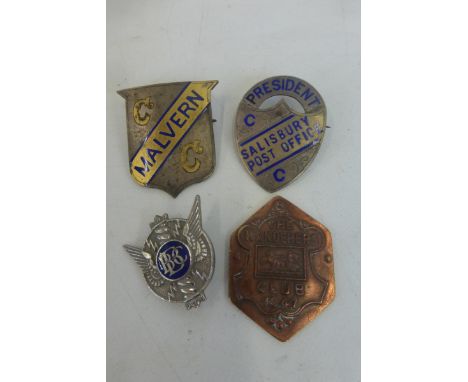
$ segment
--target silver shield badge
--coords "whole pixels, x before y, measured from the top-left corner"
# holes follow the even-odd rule
[[[185,188],[192,184],[202,181],[211,175],[215,166],[215,148],[213,132],[213,122],[211,108],[211,91],[219,81],[193,81],[185,82],[152,85],[122,90],[117,92],[126,99],[129,160],[130,173],[135,181],[142,186],[162,189],[175,197]]]
[[[289,76],[276,76],[261,81],[248,90],[239,105],[236,118],[236,134],[238,149],[241,160],[249,173],[259,185],[269,192],[274,192],[284,187],[303,173],[316,156],[323,139],[326,125],[326,109],[324,101],[318,92],[307,82],[298,78]],[[262,109],[261,105],[269,98],[280,95],[292,97],[299,102],[305,113],[300,113],[293,110],[282,100],[272,107]]]
[[[144,245],[143,249],[128,245],[123,246],[141,268],[146,281],[150,289],[158,296],[165,300],[173,302],[184,302],[187,309],[199,306],[202,301],[206,300],[204,292],[212,277],[214,270],[214,251],[211,241],[202,228],[200,197],[197,195],[188,219],[174,218],[169,218],[167,214],[155,217],[154,222],[150,224],[151,232]]]

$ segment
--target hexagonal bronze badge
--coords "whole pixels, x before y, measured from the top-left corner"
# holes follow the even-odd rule
[[[229,291],[232,302],[266,331],[281,341],[286,341],[313,319],[332,302],[335,295],[332,243],[330,232],[320,223],[282,197],[275,197],[253,215],[232,234],[230,244],[229,279]]]

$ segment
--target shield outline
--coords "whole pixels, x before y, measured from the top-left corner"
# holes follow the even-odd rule
[[[216,166],[216,155],[214,131],[212,111],[211,104],[211,92],[220,81],[214,80],[208,80],[204,81],[184,81],[165,83],[160,83],[123,89],[116,92],[126,100],[126,123],[128,147],[129,169],[130,175],[134,182],[144,187],[160,189],[168,193],[175,198],[184,190],[191,185],[202,182],[212,175]],[[131,117],[129,110],[129,94],[150,89],[159,89],[167,86],[182,87],[191,84],[206,84],[208,104],[185,134],[177,143],[170,154],[165,158],[163,163],[158,171],[163,169],[166,164],[175,153],[175,151],[182,142],[199,121],[206,114],[206,121],[208,124],[208,137],[212,148],[210,157],[211,165],[202,176],[191,175],[186,175],[185,180],[180,182],[176,186],[173,184],[153,184],[152,182],[157,173],[145,184],[136,179],[132,170],[131,166],[133,158],[144,145],[146,140],[155,128],[157,124],[150,127],[141,142],[135,146],[138,148],[132,152],[130,150],[130,139],[129,132],[136,126],[132,126]],[[169,101],[167,106],[162,110],[161,117],[166,113],[182,93],[182,90],[177,96]],[[152,100],[157,102],[157,97]]]

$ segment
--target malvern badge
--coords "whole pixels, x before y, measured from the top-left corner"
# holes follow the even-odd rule
[[[153,85],[123,90],[117,92],[126,99],[128,144],[131,175],[139,185],[163,189],[175,197],[185,188],[194,183],[200,182],[210,176],[215,166],[215,154],[210,97],[211,91],[219,81],[199,81],[174,83]]]
[[[238,108],[236,120],[236,134],[239,154],[244,165],[249,173],[259,185],[269,192],[274,192],[285,186],[302,174],[315,157],[323,140],[326,123],[326,109],[324,101],[317,91],[309,84],[301,79],[289,76],[278,76],[269,78],[254,85],[244,96]],[[261,108],[262,104],[269,98],[280,95],[292,97],[302,106],[304,113],[294,112],[283,100],[270,108]]]

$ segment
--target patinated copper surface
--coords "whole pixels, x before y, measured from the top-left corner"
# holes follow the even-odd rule
[[[229,279],[229,291],[232,302],[247,315],[269,333],[281,341],[286,341],[301,329],[331,303],[335,295],[332,242],[330,233],[327,228],[285,199],[279,196],[272,199],[252,216],[232,234],[230,244]]]

